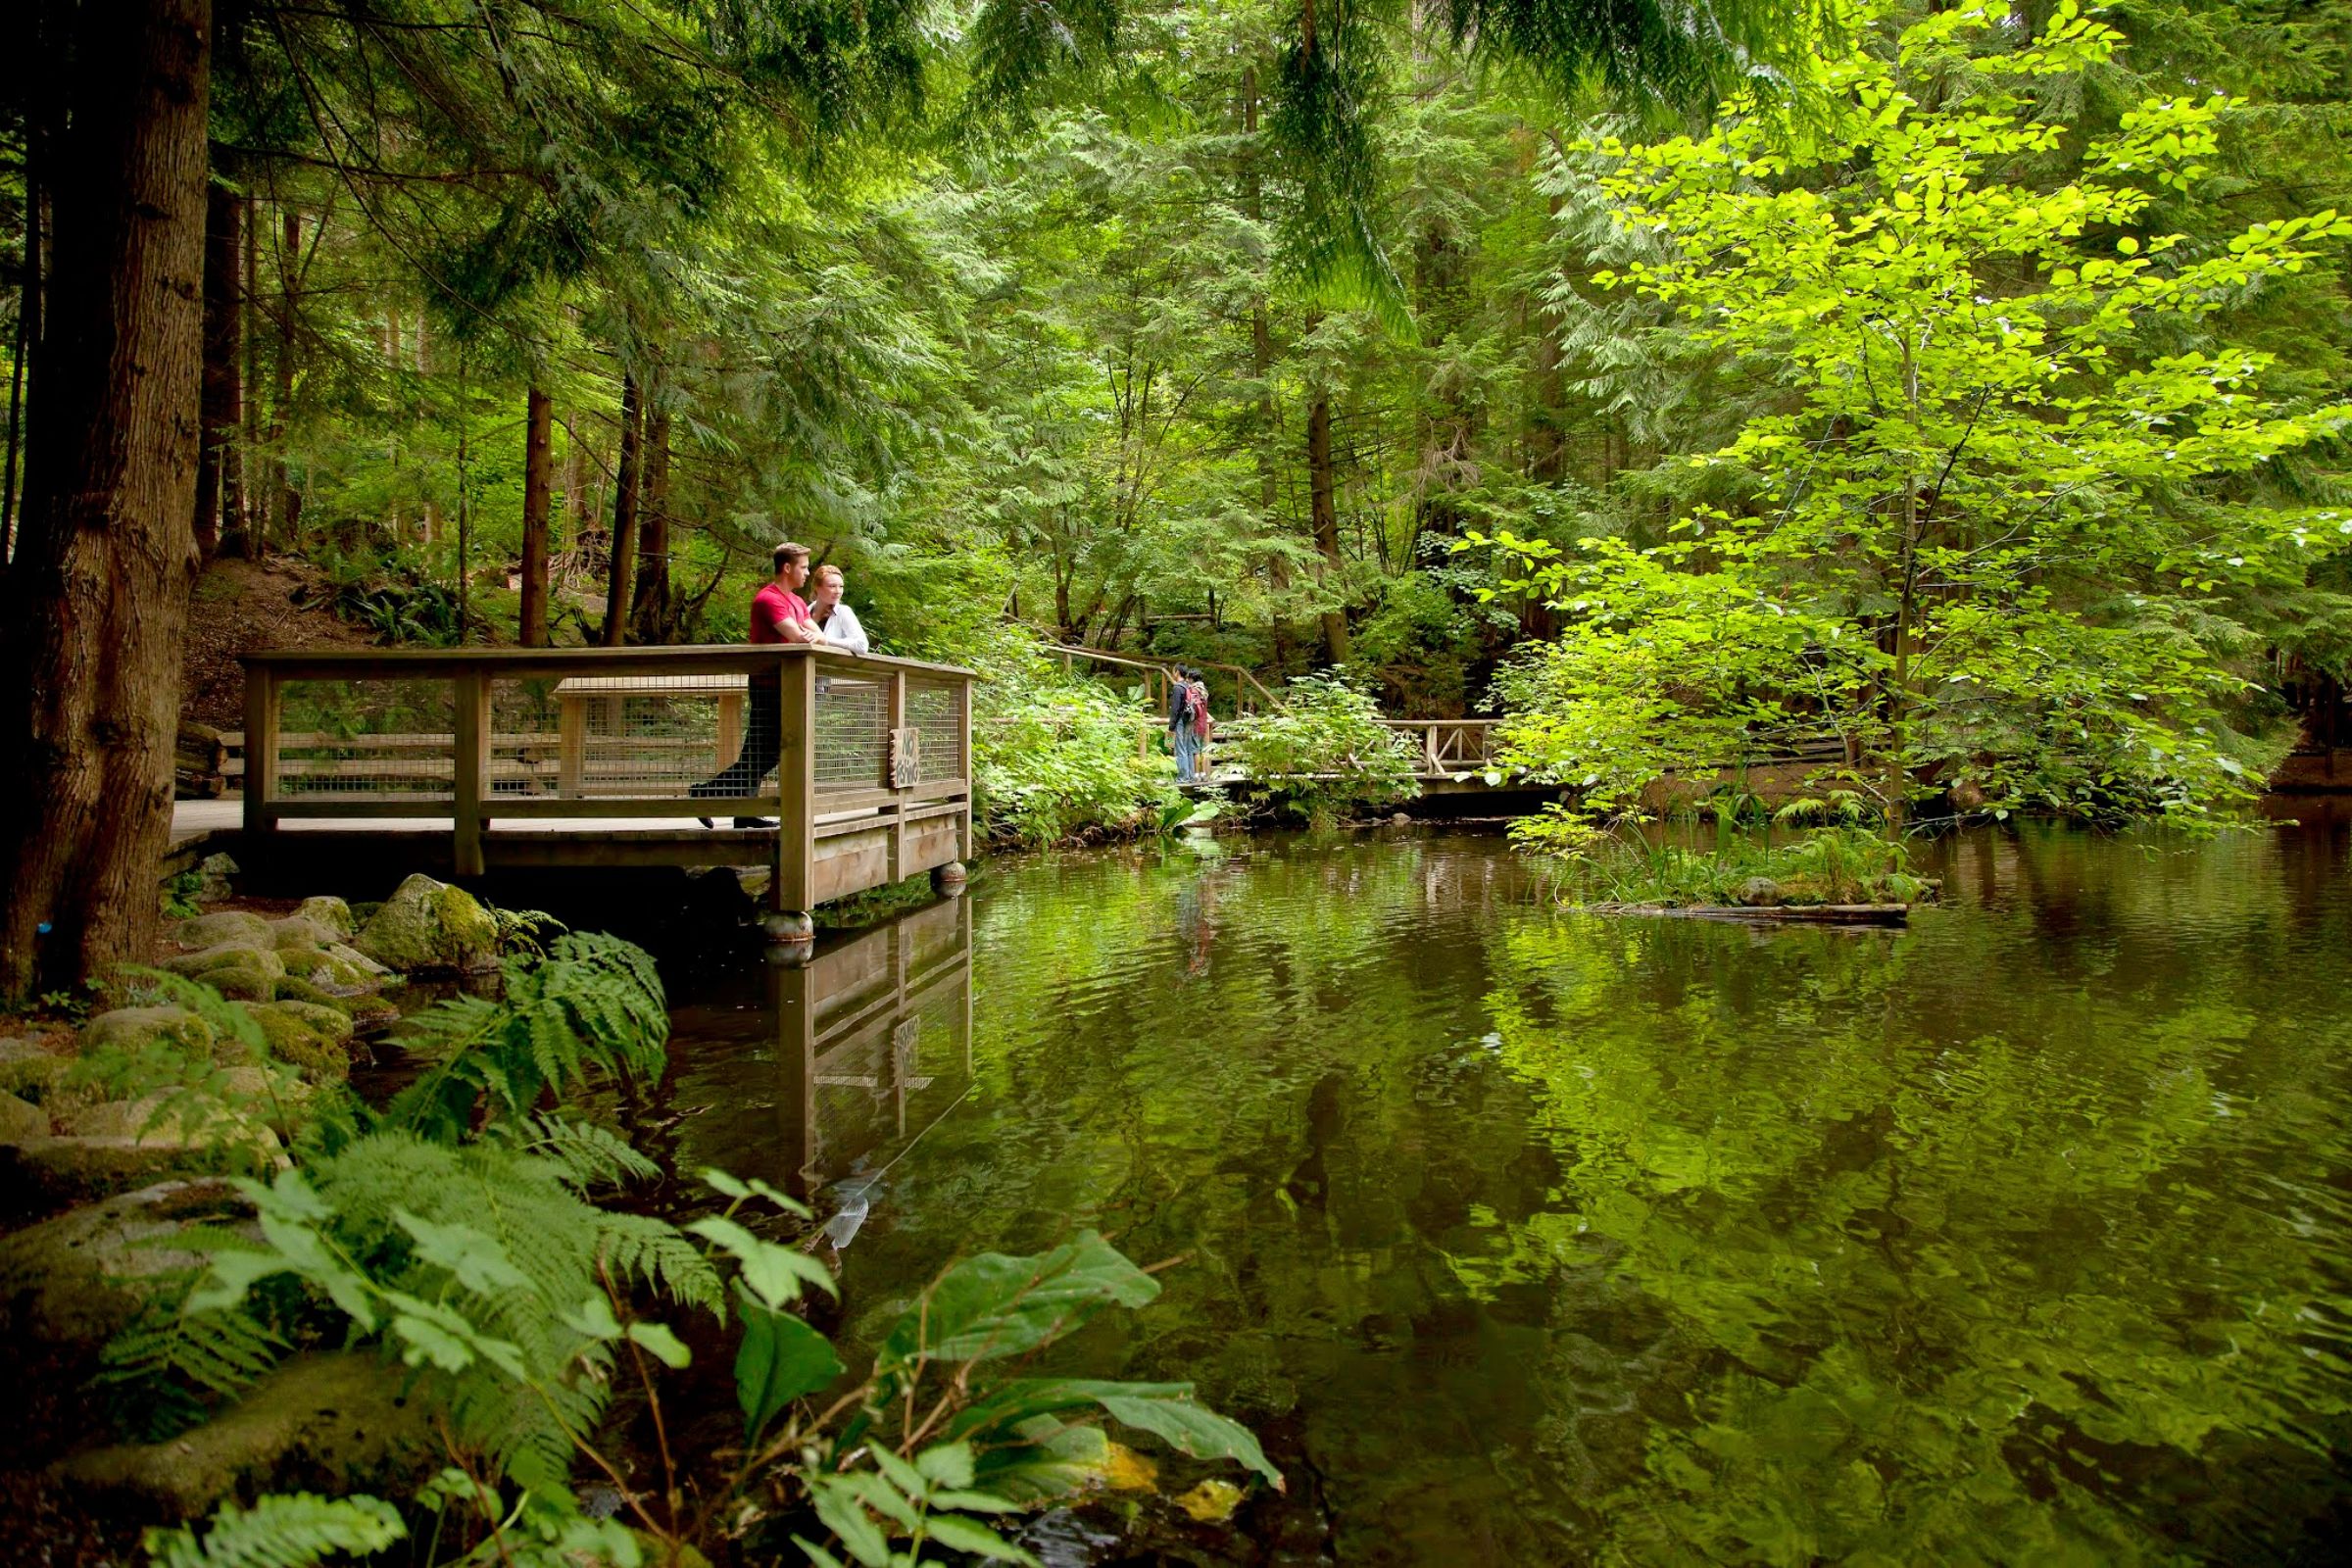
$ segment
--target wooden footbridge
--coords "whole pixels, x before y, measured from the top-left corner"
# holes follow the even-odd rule
[[[403,863],[466,878],[515,867],[752,866],[768,869],[766,901],[786,932],[803,931],[812,906],[927,871],[957,875],[971,852],[970,670],[799,645],[564,650],[482,649],[275,652],[247,656],[241,803],[184,802],[175,820],[175,858],[230,847],[242,863],[296,869],[345,854],[395,851]]]

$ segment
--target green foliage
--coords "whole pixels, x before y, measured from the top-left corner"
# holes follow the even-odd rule
[[[1099,682],[1063,677],[1040,657],[1016,648],[1013,653],[982,667],[992,678],[975,688],[973,760],[977,814],[990,834],[1023,847],[1041,847],[1088,837],[1154,829],[1175,798],[1169,764],[1155,752],[1144,753],[1138,741],[1154,727],[1151,716]]]
[[[310,1568],[337,1555],[363,1557],[385,1549],[406,1537],[406,1527],[393,1505],[367,1495],[328,1499],[308,1494],[265,1495],[247,1510],[232,1502],[221,1505],[201,1538],[193,1528],[148,1529],[143,1547],[160,1568]]]
[[[1911,903],[1931,890],[1912,870],[1903,841],[1852,825],[1822,827],[1777,844],[1737,829],[1729,814],[1718,817],[1715,843],[1702,850],[1624,820],[1605,827],[1576,808],[1554,806],[1511,824],[1512,843],[1543,858],[1557,891],[1581,905],[1646,906],[1797,906]]]
[[[206,880],[201,871],[187,870],[176,874],[165,882],[161,902],[161,914],[166,921],[185,919],[201,914],[202,908],[195,898]]]
[[[611,1394],[615,1334],[603,1332],[609,1292],[638,1285],[680,1304],[721,1311],[721,1282],[701,1253],[662,1221],[596,1207],[579,1196],[575,1169],[491,1143],[454,1149],[385,1130],[270,1184],[240,1183],[260,1212],[263,1243],[220,1247],[186,1307],[191,1315],[235,1310],[258,1282],[289,1274],[367,1337],[378,1336],[441,1392],[460,1441],[534,1493],[564,1486],[578,1442],[591,1430]]]
[[[423,1071],[393,1100],[383,1113],[384,1124],[453,1141],[484,1118],[514,1122],[528,1117],[546,1096],[568,1097],[599,1078],[628,1076],[647,1083],[658,1081],[665,1066],[668,1024],[661,984],[650,956],[631,944],[604,934],[567,933],[549,943],[544,957],[513,955],[503,962],[503,987],[497,1000],[468,994],[450,998],[406,1019],[401,1041]]]
[[[1343,812],[1392,806],[1418,795],[1409,743],[1380,723],[1378,708],[1368,695],[1337,675],[1300,677],[1284,690],[1285,710],[1237,721],[1227,727],[1225,745],[1251,778],[1250,797],[1323,828],[1335,823]]]
[[[1904,30],[1891,60],[1861,52],[1833,67],[1834,117],[1791,149],[1750,101],[1736,100],[1712,132],[1649,144],[1597,143],[1621,222],[1659,234],[1667,248],[1594,276],[1672,306],[1693,349],[1773,369],[1792,394],[1719,450],[1666,464],[1678,512],[1664,544],[1587,536],[1574,548],[1495,536],[1532,568],[1504,586],[1539,593],[1568,619],[1559,641],[1531,651],[1506,681],[1509,760],[1615,802],[1671,769],[1698,775],[1800,740],[1834,734],[1865,760],[1860,778],[1899,817],[1917,774],[1961,783],[1996,807],[2100,818],[2153,813],[2196,827],[2250,800],[2263,752],[2234,723],[2253,637],[2243,623],[2245,597],[2301,585],[2315,564],[2352,538],[2352,514],[2261,495],[2262,477],[2346,422],[2341,405],[2283,400],[2268,390],[2278,359],[2232,334],[2231,311],[2248,293],[2326,262],[2352,223],[2331,210],[2253,223],[2222,244],[2138,228],[2160,190],[2193,190],[2209,176],[2225,101],[2151,97],[2084,143],[2078,172],[2043,189],[2026,179],[2067,134],[2031,93],[2109,63],[2119,36],[2063,2],[2033,43],[1976,56],[1960,44],[1992,24],[1982,11],[1942,12]]]

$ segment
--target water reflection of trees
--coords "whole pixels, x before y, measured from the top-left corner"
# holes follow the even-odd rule
[[[2347,1437],[2347,1287],[2346,996],[2308,983],[2352,949],[2342,898],[2314,908],[2268,839],[2170,855],[2040,833],[1953,847],[1984,908],[1886,939],[1786,931],[1763,941],[1690,926],[1575,921],[1515,926],[1500,944],[1489,1006],[1509,1068],[1538,1087],[1563,1175],[1553,1202],[1455,1261],[1473,1296],[1535,1278],[1563,1284],[1548,1373],[1559,1393],[1547,1439],[1567,1467],[1615,1484],[1592,1501],[1619,1552],[1642,1560],[2152,1560],[2195,1529],[2194,1549],[2229,1553],[2270,1540],[2329,1494],[2329,1449]],[[1640,1470],[1626,1474],[1627,1422],[1580,1384],[1579,1345],[1596,1320],[1662,1310],[1670,1337],[1643,1351],[1645,1388],[1616,1381],[1609,1394],[1642,1409]]]

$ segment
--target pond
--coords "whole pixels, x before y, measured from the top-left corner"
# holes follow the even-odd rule
[[[853,1339],[961,1253],[1036,1250],[1090,1225],[1144,1262],[1174,1258],[1162,1299],[1061,1348],[1089,1375],[1182,1379],[1259,1431],[1291,1489],[1255,1494],[1222,1531],[1143,1505],[1168,1561],[1389,1563],[2302,1561],[2352,1526],[2352,882],[2342,816],[2194,846],[2034,828],[1965,833],[1924,851],[1948,899],[1903,931],[1798,929],[1560,913],[1542,903],[1498,837],[1416,831],[1036,860],[997,869],[971,897],[834,947],[808,972],[713,971],[680,980],[670,1099],[676,1158],[804,1183],[832,1221]],[[1037,1538],[1065,1562],[1090,1558],[1070,1521]]]

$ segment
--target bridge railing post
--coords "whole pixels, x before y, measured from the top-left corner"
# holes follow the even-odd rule
[[[279,693],[276,672],[268,665],[248,662],[245,667],[245,764],[242,826],[248,834],[271,830],[276,822],[268,808],[277,789],[279,745]]]
[[[815,779],[814,691],[815,658],[806,656],[783,660],[779,718],[779,817],[771,881],[771,908],[807,914],[813,906],[810,884],[814,856]]]
[[[489,682],[478,668],[461,671],[454,677],[453,839],[453,872],[460,876],[482,876],[486,871],[483,839],[491,718]]]

